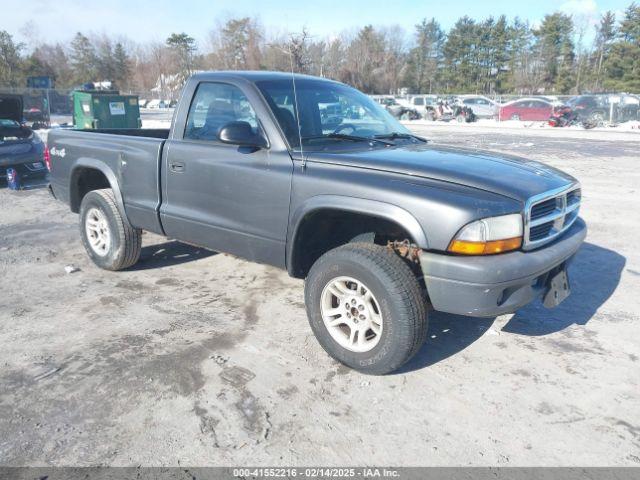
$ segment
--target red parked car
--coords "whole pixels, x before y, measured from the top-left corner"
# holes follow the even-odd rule
[[[544,121],[548,120],[554,110],[554,106],[550,103],[544,100],[532,98],[526,98],[509,102],[500,106],[498,119],[502,121],[507,120]]]

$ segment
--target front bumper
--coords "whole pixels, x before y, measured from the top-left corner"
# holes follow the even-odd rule
[[[525,252],[521,251],[491,256],[454,256],[423,251],[420,255],[420,261],[428,294],[435,310],[462,315],[487,317],[510,313],[527,304],[543,294],[550,273],[563,264],[569,263],[585,239],[587,230],[585,222],[579,217],[568,231],[553,243],[536,250]]]

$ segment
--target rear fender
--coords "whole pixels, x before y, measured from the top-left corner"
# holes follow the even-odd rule
[[[76,186],[78,176],[82,168],[90,168],[100,171],[106,178],[114,194],[118,210],[122,216],[126,218],[126,214],[123,199],[118,180],[112,169],[104,162],[92,158],[80,158],[75,163],[72,169],[70,177],[70,203],[74,212],[78,213],[80,204],[80,200],[73,197],[78,194]],[[74,209],[74,205],[78,206]]]

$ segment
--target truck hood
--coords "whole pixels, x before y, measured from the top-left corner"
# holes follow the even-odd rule
[[[576,182],[575,178],[557,169],[538,162],[504,154],[467,149],[421,144],[367,150],[345,151],[339,153],[309,152],[308,160],[383,171],[463,185],[499,194],[524,202],[532,196]]]

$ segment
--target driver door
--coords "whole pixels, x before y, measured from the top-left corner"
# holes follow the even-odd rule
[[[162,172],[163,202],[159,213],[167,237],[206,247],[216,251],[230,253],[250,260],[282,267],[285,261],[285,246],[288,218],[290,188],[293,163],[288,154],[272,153],[268,150],[222,143],[218,136],[220,129],[229,122],[248,122],[255,132],[264,135],[254,109],[246,96],[238,86],[216,82],[201,82],[196,90],[188,114],[183,138],[167,140],[164,150]]]

